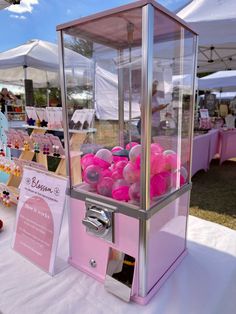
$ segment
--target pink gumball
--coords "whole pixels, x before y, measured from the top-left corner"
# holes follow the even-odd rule
[[[98,183],[97,188],[97,192],[101,195],[105,196],[112,197],[112,187],[114,182],[112,178],[108,177],[104,177],[101,181],[101,182]]]
[[[123,172],[123,176],[125,180],[129,183],[133,183],[139,181],[140,177],[140,171],[132,162],[128,162],[128,164],[124,167]]]
[[[140,145],[136,142],[130,142],[126,145],[125,149],[126,147],[126,150],[132,150],[130,149],[134,147],[138,145]]]
[[[87,166],[94,164],[94,155],[92,154],[88,154],[84,155],[81,159],[81,166],[83,170],[85,170]]]
[[[177,186],[177,176],[178,176],[177,172],[173,173],[172,172],[171,181],[171,186],[174,188],[178,187]],[[179,175],[179,182],[180,186],[184,185],[186,181],[184,177],[180,174]]]
[[[167,191],[167,182],[165,177],[160,174],[159,174],[152,176],[150,184],[153,190],[154,197],[155,196],[159,196],[164,195]]]
[[[112,178],[115,180],[122,179],[123,177],[123,170],[126,165],[127,165],[128,161],[123,161],[125,160],[117,162],[114,166],[114,168],[112,172]]]
[[[111,152],[107,149],[101,149],[95,154],[94,159],[94,164],[99,166],[100,167],[104,169],[109,168],[113,160],[113,156]]]
[[[110,169],[106,169],[102,171],[102,176],[105,177],[111,177],[112,175],[112,171]]]
[[[157,143],[152,143],[151,146],[151,154],[158,154],[163,152],[164,150],[161,145],[160,145]]]
[[[140,182],[136,182],[132,184],[129,189],[129,195],[130,199],[136,203],[140,202]],[[150,200],[152,200],[153,196],[153,188],[150,184]]]
[[[151,157],[151,175],[154,175],[164,171],[166,167],[166,158],[162,153],[158,153],[156,154],[152,154]]]
[[[117,156],[113,155],[113,162],[116,163],[123,160],[128,161],[128,158],[124,156]],[[111,150],[112,153],[121,151],[122,150],[124,149],[120,146],[117,146],[115,147]]]
[[[161,176],[165,178],[168,190],[171,186],[172,174],[170,171],[164,171],[158,174],[162,175]]]
[[[128,201],[130,199],[129,194],[129,185],[125,180],[121,179],[119,180],[118,180],[113,184],[112,191],[112,197],[117,200],[122,201]]]
[[[141,155],[141,145],[137,145],[133,147],[132,147],[129,153],[129,158],[131,162],[135,163],[135,162],[137,158],[137,157]]]
[[[84,181],[93,186],[99,183],[102,179],[102,169],[96,165],[89,165],[85,170],[83,174],[83,177]]]
[[[122,150],[124,149],[120,146],[116,146],[114,147],[113,147],[111,151],[112,153],[115,152]]]

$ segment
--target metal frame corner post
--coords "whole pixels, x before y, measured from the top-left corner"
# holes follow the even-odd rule
[[[66,87],[66,83],[64,65],[64,51],[63,42],[64,44],[63,35],[63,31],[58,31],[58,39],[59,59],[59,70],[60,78],[61,96],[63,112],[63,119],[64,137],[64,141],[66,161],[66,173],[68,178],[69,176],[69,186],[70,190],[72,188],[71,175],[71,166],[69,150],[69,142],[70,140],[69,135],[69,131],[67,128],[68,124],[69,125],[68,121],[68,117],[66,108],[67,98]]]
[[[141,158],[142,162],[141,169],[141,208],[147,211],[150,206],[150,155],[151,133],[151,122],[152,100],[153,63],[154,28],[154,8],[151,4],[147,4],[142,9],[142,68],[141,113],[141,141],[142,147]],[[147,253],[149,226],[149,220],[141,219],[139,221],[139,292],[139,296],[144,297],[147,295]]]

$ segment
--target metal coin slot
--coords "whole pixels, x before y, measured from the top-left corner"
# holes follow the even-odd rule
[[[86,213],[85,217],[82,221],[83,225],[87,226],[86,227],[87,232],[88,232],[93,235],[99,237],[106,239],[107,241],[111,241],[113,240],[112,233],[112,227],[113,213],[109,208],[109,210],[100,206],[95,205],[90,203],[86,203]]]

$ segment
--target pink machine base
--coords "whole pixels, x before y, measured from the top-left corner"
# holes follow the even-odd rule
[[[144,298],[139,295],[139,262],[139,219],[135,218],[119,213],[115,213],[114,222],[114,243],[106,241],[88,233],[81,220],[85,217],[86,211],[85,202],[74,198],[70,198],[69,230],[70,242],[70,254],[69,263],[76,268],[94,278],[104,284],[106,275],[110,249],[117,250],[135,258],[135,265],[133,282],[131,290],[131,300],[140,304],[146,304],[154,295],[171,274],[177,267],[183,259],[187,252],[186,247],[186,233],[190,191],[187,191],[154,214],[152,217],[147,220],[149,230],[148,239],[146,244],[147,256],[146,276],[147,280],[147,293]],[[96,261],[96,267],[91,267],[90,263],[91,259]]]

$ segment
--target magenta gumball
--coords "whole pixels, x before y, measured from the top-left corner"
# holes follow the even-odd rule
[[[84,155],[81,159],[81,166],[84,171],[88,166],[94,164],[94,154],[88,154]]]
[[[112,171],[109,169],[104,169],[102,172],[102,176],[105,177],[111,177],[112,175]]]
[[[85,170],[83,174],[83,177],[84,181],[93,186],[96,186],[102,179],[103,178],[102,173],[102,169],[96,165],[89,165]]]
[[[104,169],[109,168],[113,160],[113,156],[111,152],[107,149],[101,149],[95,154],[94,159],[94,164],[99,166],[100,167]]]
[[[164,195],[167,191],[168,186],[167,185],[167,181],[165,177],[160,174],[156,174],[158,175],[155,175],[151,178],[150,185],[152,188],[154,196],[159,196]]]
[[[119,180],[118,180],[113,184],[112,191],[112,197],[117,200],[122,201],[126,201],[126,202],[130,200],[129,193],[129,186],[130,186],[125,180],[121,179]]]
[[[98,183],[97,188],[97,192],[101,195],[109,197],[112,197],[112,187],[114,182],[112,178],[108,177],[104,177],[101,181],[101,182]]]
[[[134,147],[138,145],[140,145],[136,142],[130,142],[126,145],[125,149],[126,147],[126,150],[132,150],[130,149]]]
[[[164,150],[161,145],[160,145],[157,143],[152,143],[151,146],[151,154],[158,154],[163,152]]]
[[[139,181],[140,177],[140,171],[136,166],[136,165],[131,162],[127,162],[129,163],[124,167],[123,172],[123,176],[125,180],[129,183],[133,183]]]
[[[178,178],[177,175],[178,175],[176,171],[175,173],[172,173],[171,180],[171,186],[174,188],[178,187],[177,186],[177,182],[178,184],[177,179]],[[182,176],[184,175],[179,174],[179,182],[180,186],[184,185],[186,181],[184,177]]]
[[[115,180],[122,179],[123,177],[123,170],[126,165],[127,165],[128,161],[123,161],[125,160],[121,161],[120,161],[115,164],[112,172],[112,178]]]
[[[154,175],[164,171],[166,167],[166,157],[161,153],[151,154],[151,166],[150,164],[151,170],[151,175]]]
[[[131,148],[130,152],[129,153],[129,158],[131,162],[135,163],[137,158],[137,157],[141,155],[141,144],[140,146],[139,144]]]

